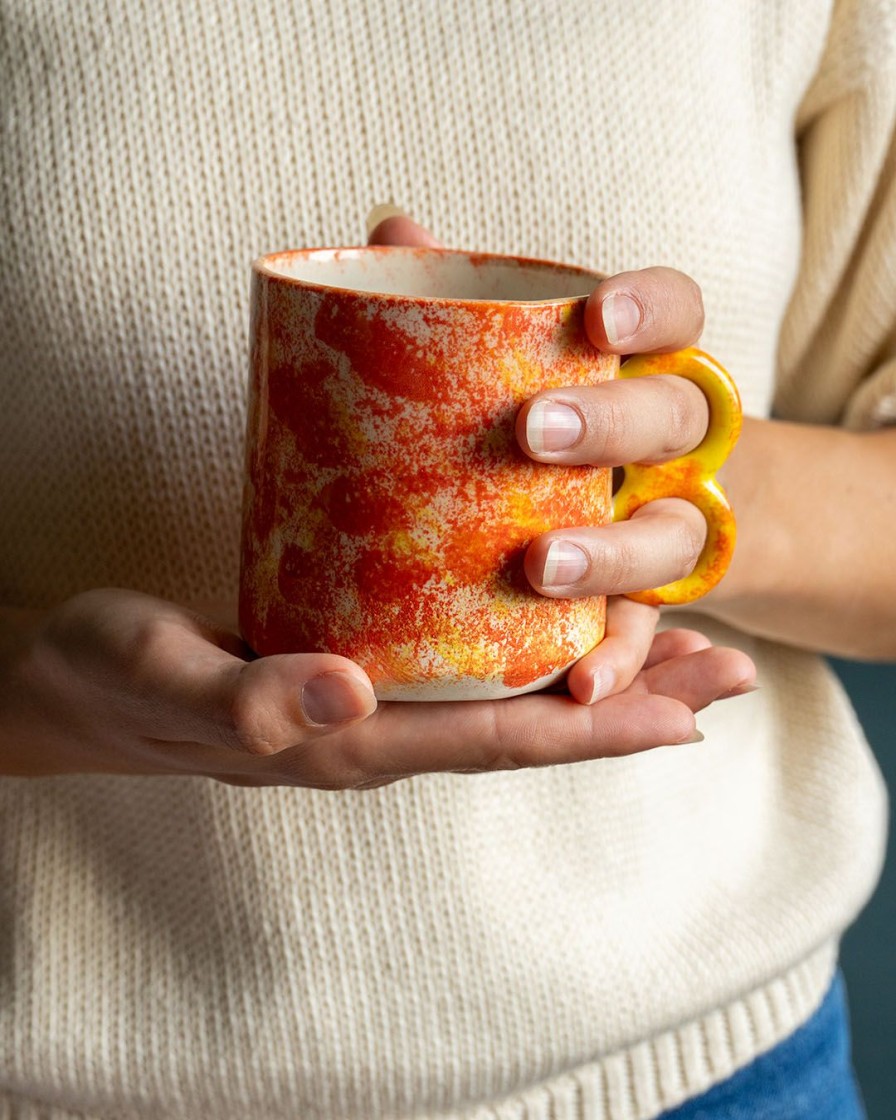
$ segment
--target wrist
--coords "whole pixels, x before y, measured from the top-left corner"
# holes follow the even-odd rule
[[[751,419],[745,421],[742,437],[719,476],[736,515],[738,538],[730,569],[718,586],[700,602],[700,608],[718,619],[754,635],[817,651],[856,657],[891,657],[895,655],[896,613],[892,593],[892,575],[896,554],[886,519],[886,510],[896,499],[896,433],[857,433],[826,426]]]

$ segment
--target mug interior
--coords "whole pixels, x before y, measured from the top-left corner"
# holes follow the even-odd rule
[[[378,247],[296,250],[271,254],[260,259],[254,266],[262,273],[316,287],[325,287],[391,296],[456,301],[546,302],[588,296],[600,275],[574,266],[528,259],[432,248]]]

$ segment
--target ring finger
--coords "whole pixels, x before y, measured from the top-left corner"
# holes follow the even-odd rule
[[[629,520],[601,527],[581,527],[552,531],[539,537],[530,545],[525,557],[525,573],[534,589],[546,597],[573,598],[596,595],[614,595],[656,588],[689,575],[698,560],[706,539],[706,522],[695,505],[681,499],[669,498],[645,504]]]

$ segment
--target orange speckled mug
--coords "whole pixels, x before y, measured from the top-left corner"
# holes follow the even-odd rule
[[[722,577],[734,547],[734,519],[714,475],[738,437],[741,415],[737,390],[722,367],[697,350],[627,360],[597,351],[584,335],[584,303],[601,276],[583,269],[534,260],[427,248],[368,247],[288,251],[265,256],[253,265],[250,390],[239,619],[246,641],[260,654],[329,650],[361,664],[382,700],[490,699],[536,690],[552,683],[604,636],[606,602],[602,597],[568,600],[542,597],[530,588],[522,568],[527,545],[546,530],[607,523],[658,497],[674,495],[696,502],[708,521],[708,540],[694,573],[682,580],[632,597],[649,602],[678,603],[695,600]],[[710,431],[695,452],[662,466],[631,466],[614,500],[610,469],[538,464],[516,445],[514,426],[519,406],[540,390],[657,373],[688,377],[701,386],[710,403]]]

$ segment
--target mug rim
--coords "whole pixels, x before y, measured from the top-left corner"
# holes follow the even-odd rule
[[[311,257],[320,253],[336,260],[343,254],[429,256],[465,258],[472,263],[512,263],[516,266],[583,277],[590,283],[591,289],[608,275],[583,266],[547,259],[504,253],[495,253],[434,246],[357,245],[353,246],[326,246],[281,250],[263,254],[252,261],[251,268],[253,275],[302,289],[324,292],[339,292],[346,295],[400,303],[419,302],[432,305],[481,307],[491,305],[527,308],[572,305],[589,297],[591,291],[578,295],[533,299],[469,298],[448,296],[409,295],[391,292],[374,291],[287,276],[275,270],[270,262],[281,258]]]

